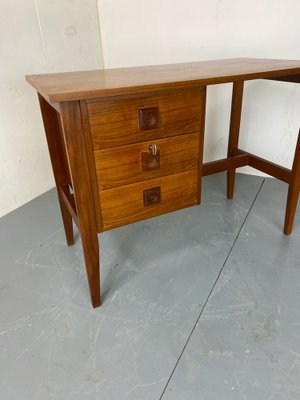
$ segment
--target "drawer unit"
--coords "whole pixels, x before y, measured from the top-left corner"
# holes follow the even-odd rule
[[[94,167],[95,175],[98,185],[97,202],[96,206],[101,220],[101,229],[106,230],[154,216],[183,208],[200,202],[200,177],[199,168],[201,150],[199,134],[201,127],[201,115],[203,96],[203,88],[195,88],[150,94],[142,94],[126,97],[115,97],[95,100],[86,103],[86,119],[94,154]]]
[[[88,102],[87,106],[90,129],[93,141],[94,150],[96,150],[133,143],[146,141],[199,131],[200,121],[200,113],[203,88],[197,88],[190,90],[181,90],[164,92],[160,94],[145,95],[140,95],[125,97],[112,98]]]
[[[166,213],[197,204],[198,200],[198,175],[197,171],[189,171],[178,174],[171,175],[160,178],[152,179],[145,181],[111,189],[100,191],[100,200],[103,223],[103,229],[106,230],[123,225]]]
[[[96,170],[99,188],[100,190],[129,184],[140,181],[191,170],[197,170],[199,162],[199,134],[194,133],[156,140],[128,145],[109,148],[95,151],[95,156]]]

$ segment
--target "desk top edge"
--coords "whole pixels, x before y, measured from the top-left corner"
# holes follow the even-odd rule
[[[290,75],[300,75],[300,60],[267,59],[251,58],[234,58],[228,59],[171,64],[96,70],[68,72],[33,75],[27,75],[26,80],[49,102],[57,102],[90,99],[129,94],[145,93],[169,89],[182,89],[191,87],[233,82],[233,81],[280,77]]]

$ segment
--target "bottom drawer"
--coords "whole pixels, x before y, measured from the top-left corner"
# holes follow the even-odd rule
[[[195,170],[145,181],[107,190],[100,191],[100,200],[103,224],[103,230],[107,230],[134,222],[194,205],[198,203],[198,171]]]

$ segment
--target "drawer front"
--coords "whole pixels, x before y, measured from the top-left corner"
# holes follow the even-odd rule
[[[90,129],[95,150],[116,146],[139,142],[198,131],[200,126],[200,113],[203,88],[199,88],[191,90],[180,90],[165,92],[161,94],[149,95],[141,95],[133,97],[105,99],[88,103],[88,114]]]
[[[197,204],[198,194],[198,182],[197,171],[189,171],[178,174],[166,176],[161,178],[153,179],[121,187],[100,191],[101,210],[104,230],[108,230],[116,227],[180,209]]]
[[[199,135],[197,132],[192,134],[180,135],[170,138],[156,140],[95,151],[95,158],[98,183],[100,189],[108,189],[113,187],[125,185],[140,181],[196,169],[198,168],[199,152]]]

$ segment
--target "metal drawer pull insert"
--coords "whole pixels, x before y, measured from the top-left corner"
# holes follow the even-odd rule
[[[160,153],[158,149],[156,144],[150,144],[148,148],[150,150],[147,152],[142,152],[142,170],[145,171],[157,169],[161,168],[160,167]]]
[[[152,155],[155,156],[157,153],[157,145],[155,144],[150,144],[149,147],[149,149]]]

